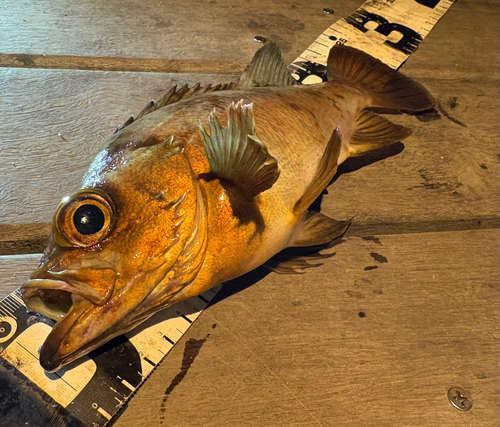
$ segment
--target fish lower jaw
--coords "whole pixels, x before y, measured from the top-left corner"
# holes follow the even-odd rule
[[[44,370],[50,373],[58,370],[62,367],[75,361],[84,356],[114,338],[132,329],[137,325],[128,328],[120,329],[110,332],[102,333],[85,343],[80,343],[71,351],[63,352],[62,345],[65,335],[53,330],[41,347],[39,359],[41,365]],[[79,319],[77,317],[74,322]]]
[[[77,295],[72,295],[73,304],[69,310],[63,318],[57,322],[41,347],[39,360],[42,367],[48,372],[52,372],[56,371],[66,364],[79,357],[76,352],[68,348],[68,338],[75,324],[93,305],[88,301]],[[79,347],[78,351],[82,350]]]

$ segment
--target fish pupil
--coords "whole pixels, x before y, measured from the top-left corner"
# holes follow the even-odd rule
[[[73,216],[73,221],[76,229],[80,234],[85,235],[89,235],[94,234],[100,231],[103,227],[105,223],[105,218],[104,214],[101,209],[97,206],[92,204],[86,204],[79,207],[75,212]]]

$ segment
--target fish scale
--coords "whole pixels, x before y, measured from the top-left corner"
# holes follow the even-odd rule
[[[38,363],[38,351],[53,325],[53,321],[39,314],[29,311],[24,304],[19,289],[0,301],[0,379],[9,386],[9,392],[18,393],[18,408],[29,406],[47,414],[44,426],[62,425],[54,420],[62,417],[66,425],[93,427],[104,427],[154,370],[221,288],[218,286],[198,296],[179,303],[157,314],[134,330],[106,344],[104,350],[94,351],[80,359],[78,364],[64,367],[52,374],[46,374]],[[353,13],[329,26],[289,67],[294,78],[304,84],[326,81],[326,58],[331,47],[336,44],[353,46],[370,54],[395,69],[401,66],[455,1],[449,0],[369,0]],[[4,401],[0,401],[0,408],[4,414],[12,407],[12,400],[6,408]],[[6,427],[13,424],[3,418],[0,422],[0,427]],[[28,422],[40,422],[41,418],[21,420]],[[143,114],[155,109],[151,104]],[[33,411],[23,411],[27,417]]]

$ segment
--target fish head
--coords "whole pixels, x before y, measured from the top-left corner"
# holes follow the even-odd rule
[[[40,363],[46,371],[54,371],[132,328],[163,306],[168,306],[168,299],[183,286],[177,279],[176,286],[172,285],[174,267],[193,239],[193,234],[199,220],[200,190],[198,182],[194,176],[182,143],[169,142],[147,147],[128,147],[117,151],[105,150],[97,156],[86,175],[80,190],[63,200],[54,215],[49,243],[39,266],[22,288],[23,298],[28,308],[55,320],[56,324],[41,348]],[[151,295],[161,295],[161,303]]]

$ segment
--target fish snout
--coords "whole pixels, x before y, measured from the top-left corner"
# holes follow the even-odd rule
[[[85,337],[71,332],[80,323],[85,323],[87,318],[94,310],[103,308],[113,295],[117,274],[112,268],[83,268],[72,270],[48,271],[42,267],[35,271],[28,282],[24,283],[21,289],[22,297],[26,305],[30,309],[57,321],[41,348],[39,360],[42,367],[49,372],[53,372],[78,356],[79,340],[85,341]]]

